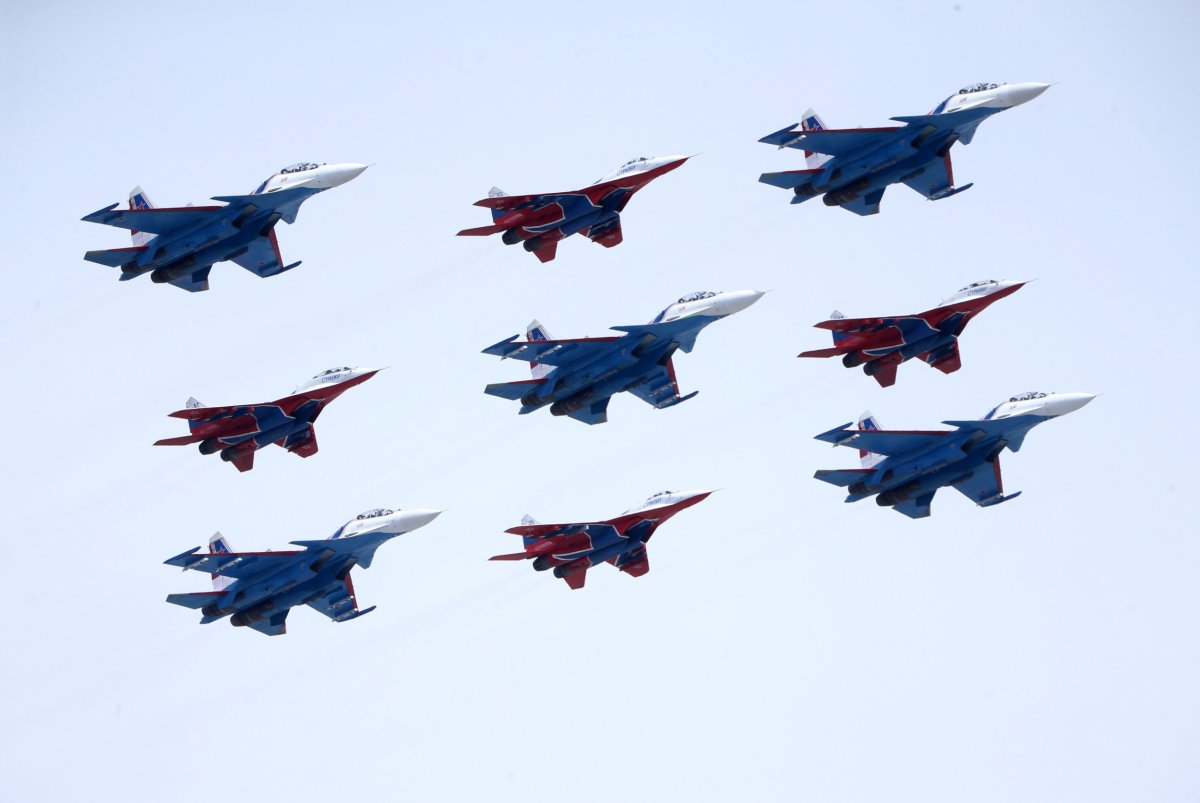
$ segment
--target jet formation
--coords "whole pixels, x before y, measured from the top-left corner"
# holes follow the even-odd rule
[[[639,506],[606,521],[559,524],[541,524],[526,515],[519,526],[511,528],[505,532],[523,536],[524,551],[493,556],[490,560],[532,560],[535,571],[553,569],[554,576],[563,579],[572,590],[584,587],[587,570],[606,561],[634,578],[649,572],[646,544],[659,527],[677,513],[704,500],[713,491],[663,491],[652,496]]]
[[[765,293],[751,290],[721,292],[698,292],[680,298],[647,324],[611,327],[625,334],[619,336],[562,340],[551,339],[537,320],[528,326],[525,342],[518,342],[516,334],[483,350],[484,353],[531,362],[533,379],[489,384],[484,391],[488,394],[521,402],[520,415],[549,406],[552,416],[564,415],[591,425],[607,422],[607,407],[613,394],[626,391],[660,410],[694,398],[698,391],[680,395],[672,359],[676,351],[691,352],[698,334],[710,323],[740,311],[756,302]]]
[[[842,355],[844,367],[851,368],[861,365],[865,374],[874,378],[883,387],[894,385],[898,365],[917,356],[931,366],[947,374],[958,370],[961,366],[958,338],[971,319],[996,301],[1016,292],[1028,282],[987,280],[970,284],[932,309],[913,315],[850,319],[835,310],[829,320],[816,324],[816,328],[831,330],[835,347],[802,352],[799,357],[821,358]]]
[[[184,409],[169,413],[170,417],[187,419],[190,431],[188,435],[156,441],[154,445],[185,445],[197,443],[201,454],[219,453],[223,461],[231,462],[241,473],[253,469],[255,451],[273,443],[301,457],[308,457],[319,451],[313,424],[326,405],[350,388],[365,382],[381,370],[339,367],[326,370],[297,387],[292,395],[268,403],[205,408],[195,397],[189,399]]]
[[[977,421],[951,420],[942,422],[956,429],[944,431],[889,431],[880,429],[877,420],[867,412],[860,418],[856,431],[847,424],[817,435],[815,439],[860,450],[861,469],[819,470],[814,475],[817,479],[849,490],[845,502],[854,502],[875,495],[878,506],[889,507],[911,518],[929,517],[931,501],[939,488],[952,487],[983,508],[1016,498],[1020,493],[1004,494],[999,457],[1003,450],[1019,451],[1027,434],[1036,425],[1079,409],[1095,398],[1093,394],[1030,392],[1011,397]]]
[[[578,190],[557,193],[511,196],[493,186],[487,197],[473,204],[492,210],[493,225],[461,230],[458,236],[486,236],[503,232],[502,241],[507,245],[520,244],[544,263],[555,259],[558,241],[577,233],[609,249],[623,241],[620,214],[636,192],[658,177],[679,167],[691,157],[683,156],[662,157],[633,159],[590,185]]]
[[[759,142],[805,151],[807,169],[761,174],[759,182],[794,191],[793,205],[822,194],[826,206],[839,206],[858,215],[878,214],[881,199],[888,185],[901,182],[930,200],[939,200],[969,189],[973,184],[956,186],[949,152],[955,143],[970,144],[981,122],[995,114],[1034,99],[1050,86],[1042,83],[1028,82],[1011,84],[981,83],[966,87],[942,101],[926,115],[892,117],[904,126],[846,129],[829,129],[811,108],[805,113],[803,121],[762,137]]]
[[[368,166],[354,163],[322,164],[303,162],[284,167],[247,195],[215,196],[213,200],[224,202],[224,206],[155,207],[139,186],[130,193],[128,209],[118,209],[116,203],[85,216],[82,220],[131,230],[133,243],[131,247],[88,251],[83,258],[96,263],[121,269],[120,281],[127,281],[149,272],[154,283],[168,283],[193,293],[209,289],[209,272],[216,262],[230,261],[263,278],[275,276],[301,265],[300,261],[284,265],[274,229],[279,220],[294,224],[300,205],[315,194],[346,183],[361,174]]]
[[[375,606],[360,610],[350,573],[355,566],[369,569],[378,547],[392,538],[428,525],[443,511],[431,509],[398,510],[376,509],[362,513],[336,530],[328,539],[290,542],[302,550],[234,553],[220,532],[210,539],[208,554],[198,554],[200,546],[164,561],[168,565],[212,574],[213,591],[169,594],[166,602],[202,611],[201,625],[229,616],[233,627],[247,626],[268,636],[286,634],[286,619],[293,606],[306,604],[335,622],[344,622],[372,612]]]

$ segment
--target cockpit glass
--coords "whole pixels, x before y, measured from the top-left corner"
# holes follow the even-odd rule
[[[286,174],[302,172],[316,168],[320,165],[312,163],[300,162],[285,167],[280,170],[280,174]]]
[[[984,280],[980,281],[974,282],[960,289],[959,292],[961,293],[980,288],[991,286],[997,284],[997,280]]]
[[[339,367],[328,369],[314,376],[313,379],[319,379],[328,376],[353,370],[349,367]]]
[[[713,297],[717,294],[710,291],[699,291],[683,296],[676,302],[681,304]]]
[[[1027,392],[1011,397],[1009,401],[1012,402],[1020,402],[1044,398],[1048,395],[1043,392]]]
[[[384,516],[392,515],[395,511],[389,509],[377,508],[360,513],[356,518],[362,520]]]
[[[959,90],[958,94],[969,94],[982,91],[996,89],[1000,86],[995,83],[978,83]]]

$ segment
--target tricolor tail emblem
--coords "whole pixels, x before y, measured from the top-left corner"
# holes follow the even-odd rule
[[[527,326],[526,337],[527,341],[532,342],[546,341],[551,340],[549,333],[541,323],[535,319]],[[553,366],[546,365],[535,362],[531,362],[530,366],[533,379],[540,379],[544,377],[553,370]]]

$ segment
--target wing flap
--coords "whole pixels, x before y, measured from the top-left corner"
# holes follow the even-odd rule
[[[817,435],[816,439],[831,443],[877,454],[891,456],[931,446],[951,431],[915,431],[861,430],[847,429],[848,425]]]

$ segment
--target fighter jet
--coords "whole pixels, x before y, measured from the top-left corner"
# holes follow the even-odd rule
[[[1095,398],[1091,393],[1030,393],[1019,394],[991,410],[979,421],[951,420],[942,422],[956,428],[949,431],[884,431],[868,412],[859,419],[857,431],[847,424],[816,436],[818,440],[858,449],[863,466],[859,469],[817,470],[814,478],[848,489],[847,502],[855,502],[874,495],[879,506],[890,507],[914,519],[930,516],[930,504],[938,488],[951,486],[983,508],[1016,498],[1020,493],[1004,494],[999,457],[1005,447],[1017,453],[1030,429],[1043,422],[1079,409]]]
[[[828,129],[812,109],[805,112],[804,121],[763,137],[758,141],[782,147],[804,150],[808,169],[761,174],[759,182],[795,191],[791,203],[800,203],[822,193],[826,206],[838,206],[860,215],[876,214],[886,187],[900,181],[930,200],[939,200],[967,190],[972,184],[955,187],[949,151],[956,142],[970,144],[980,123],[994,114],[1032,100],[1048,88],[1048,84],[1030,82],[1011,84],[979,83],[959,90],[925,115],[892,117],[904,126],[848,129]]]
[[[159,440],[153,445],[183,445],[198,443],[201,455],[219,452],[222,460],[232,463],[241,472],[253,469],[255,451],[272,443],[302,457],[308,457],[319,451],[313,424],[326,405],[350,388],[368,380],[381,369],[366,370],[348,367],[339,367],[326,370],[296,388],[293,394],[269,403],[205,408],[196,398],[189,398],[185,409],[172,412],[168,416],[188,420],[190,435]]]
[[[286,634],[286,619],[292,607],[305,603],[335,622],[344,622],[372,612],[376,606],[359,609],[350,572],[356,566],[369,569],[378,547],[392,538],[427,525],[443,511],[428,509],[401,510],[373,509],[344,524],[326,540],[292,541],[303,550],[232,553],[227,540],[219,532],[210,539],[208,554],[198,554],[200,546],[164,561],[168,565],[212,574],[213,591],[169,594],[166,602],[202,611],[201,625],[229,616],[233,627],[246,626],[270,636]]]
[[[132,230],[132,247],[87,251],[85,260],[121,269],[120,281],[130,280],[150,271],[154,283],[168,283],[191,292],[209,290],[208,275],[214,263],[229,260],[265,279],[301,265],[300,261],[284,265],[274,230],[279,220],[294,224],[300,205],[315,194],[347,182],[361,174],[368,166],[354,163],[333,164],[299,163],[288,166],[266,180],[248,195],[216,196],[213,200],[224,202],[224,206],[155,207],[139,186],[130,193],[128,209],[117,209],[117,203],[85,216],[83,220]]]
[[[591,425],[607,422],[607,406],[612,395],[625,390],[658,409],[670,407],[694,397],[698,391],[680,396],[672,360],[675,351],[691,352],[700,331],[714,321],[744,309],[758,300],[764,292],[742,290],[726,292],[698,292],[683,297],[657,315],[649,324],[611,327],[626,334],[620,336],[563,340],[551,340],[543,326],[536,320],[527,327],[527,342],[517,342],[517,334],[485,349],[483,353],[531,362],[533,379],[490,384],[484,389],[487,394],[520,401],[522,415],[549,405],[552,416],[565,415]]]
[[[680,166],[691,157],[683,156],[663,157],[634,159],[583,189],[561,193],[509,196],[494,186],[487,197],[474,205],[492,209],[493,225],[461,230],[458,236],[485,236],[503,232],[502,241],[509,246],[520,242],[543,263],[555,259],[558,241],[577,232],[609,249],[622,242],[621,213],[635,193],[654,179]]]
[[[584,587],[587,569],[606,561],[625,573],[638,577],[650,571],[645,545],[660,525],[682,510],[698,503],[709,496],[713,491],[665,491],[653,495],[641,505],[607,521],[563,524],[541,524],[526,515],[521,525],[505,531],[523,536],[524,552],[493,556],[490,560],[533,560],[533,568],[539,572],[553,567],[554,576],[565,580],[571,590]]]
[[[829,320],[816,324],[816,328],[832,330],[834,347],[803,352],[798,357],[821,357],[842,356],[844,365],[849,368],[862,365],[865,374],[874,377],[882,387],[894,385],[898,365],[916,356],[948,375],[961,367],[958,337],[972,318],[996,301],[1019,290],[1027,282],[986,280],[969,284],[931,310],[908,316],[848,319],[835,309]]]

